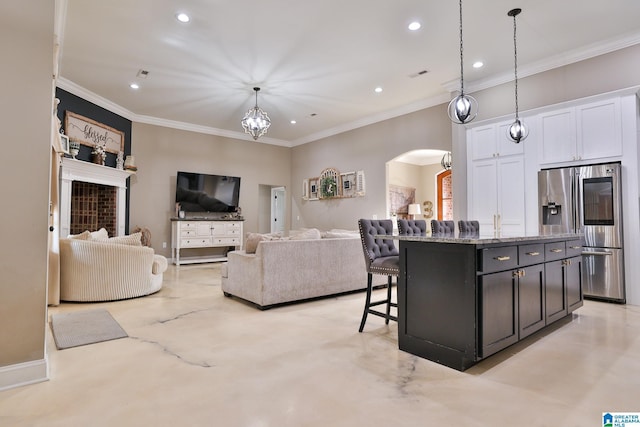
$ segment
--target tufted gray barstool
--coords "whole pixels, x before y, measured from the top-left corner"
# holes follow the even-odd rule
[[[425,220],[414,220],[398,219],[397,221],[399,234],[405,236],[426,236],[426,232],[427,226]]]
[[[448,220],[440,221],[442,220],[431,220],[431,225],[432,235],[438,237],[455,237],[455,225],[454,221]]]
[[[458,223],[459,231],[461,236],[472,237],[479,237],[479,221],[475,220],[459,220]]]
[[[392,276],[399,276],[399,252],[392,239],[386,239],[376,238],[377,235],[393,235],[393,224],[391,220],[378,220],[360,219],[358,222],[368,278],[367,281],[367,292],[365,306],[359,330],[362,333],[368,314],[371,314],[385,318],[385,324],[389,324],[389,320],[397,321],[397,316],[391,316],[390,311],[391,307],[397,307],[397,303],[391,302]],[[387,299],[371,302],[372,286],[372,274],[380,274],[388,276],[387,287]],[[386,313],[374,310],[372,307],[386,303]]]

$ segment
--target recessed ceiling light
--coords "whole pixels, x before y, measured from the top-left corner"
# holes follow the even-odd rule
[[[380,93],[384,90],[380,87],[377,87],[373,90],[377,93]]]
[[[408,26],[408,29],[412,31],[415,31],[421,28],[421,23],[416,21],[413,21],[415,22],[411,22]]]
[[[292,124],[296,124],[297,123],[296,120],[291,120],[290,123]]]
[[[473,64],[473,68],[480,68],[484,66],[482,65],[484,65],[482,61],[477,61]]]
[[[190,21],[190,17],[187,14],[183,13],[178,13],[175,18],[181,22],[186,23]]]
[[[139,89],[139,85],[136,83],[131,83],[130,86],[130,88],[135,89]]]

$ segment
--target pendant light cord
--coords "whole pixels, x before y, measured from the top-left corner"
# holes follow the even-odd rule
[[[513,17],[514,37],[513,35],[514,45],[514,64],[515,86],[515,115],[517,120],[519,118],[518,111],[519,113],[518,102],[518,84],[517,61],[517,49],[516,26],[516,18],[517,14],[514,14]]]
[[[461,95],[464,95],[464,79],[463,56],[463,25],[462,4],[462,0],[459,0],[459,17],[460,25],[459,29],[460,37],[460,67],[461,91]]]

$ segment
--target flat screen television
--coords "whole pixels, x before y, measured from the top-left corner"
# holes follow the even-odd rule
[[[239,205],[240,177],[225,176],[199,173],[183,172],[177,172],[176,191],[176,203],[179,203],[180,210],[187,212],[236,212]]]

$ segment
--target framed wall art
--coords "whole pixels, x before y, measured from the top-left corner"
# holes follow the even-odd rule
[[[81,144],[93,147],[97,145],[103,146],[105,151],[112,153],[117,155],[119,151],[124,151],[124,145],[125,141],[124,132],[118,130],[106,125],[72,112],[66,110],[65,119],[65,128],[66,136],[78,141]]]

